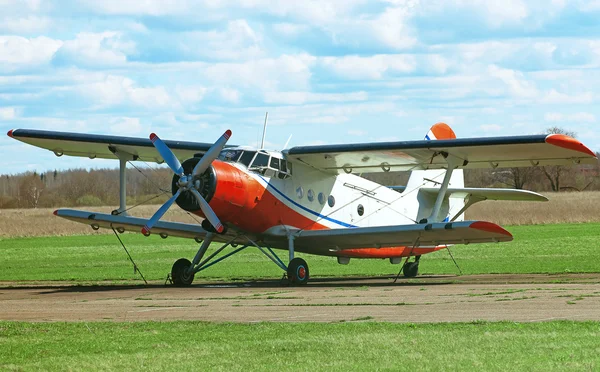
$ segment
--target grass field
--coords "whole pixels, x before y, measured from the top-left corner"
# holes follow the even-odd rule
[[[0,322],[0,369],[7,370],[176,370],[377,370],[529,370],[533,371],[570,370],[592,371],[600,368],[600,324],[596,322],[555,322],[520,324],[510,323],[389,324],[359,320],[345,323],[295,323],[221,324],[197,322],[93,323],[24,323]]]
[[[510,243],[459,245],[451,249],[464,274],[505,273],[539,273],[600,272],[599,223],[589,223],[508,227],[516,239]],[[2,258],[0,281],[47,280],[69,280],[74,282],[140,280],[139,276],[134,273],[125,253],[113,235],[44,237],[0,239],[0,254]],[[148,280],[164,280],[174,261],[181,257],[193,258],[198,245],[191,240],[175,238],[162,239],[156,236],[146,237],[136,234],[126,234],[121,237]],[[198,274],[196,279],[226,280],[268,278],[279,278],[283,272],[254,248],[250,248]],[[338,265],[335,258],[306,255],[312,276],[377,275],[396,274],[400,267],[385,260],[352,260],[350,265]],[[421,274],[457,274],[458,272],[446,249],[422,257],[420,268]],[[279,251],[284,259],[287,251]]]

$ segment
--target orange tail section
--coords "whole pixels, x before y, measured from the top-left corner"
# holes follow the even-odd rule
[[[456,135],[449,125],[440,122],[433,125],[430,130],[427,134],[425,138],[427,140],[437,140],[456,139]]]

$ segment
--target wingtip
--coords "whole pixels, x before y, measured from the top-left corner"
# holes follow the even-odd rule
[[[556,146],[580,152],[591,156],[596,158],[596,154],[590,149],[578,140],[572,137],[562,134],[551,134],[546,137],[545,142]]]
[[[13,132],[14,130],[12,129],[8,131],[7,134],[9,137],[13,138]]]
[[[469,227],[484,231],[505,235],[511,238],[513,237],[512,234],[500,226],[494,223],[483,221],[477,221],[472,223]]]

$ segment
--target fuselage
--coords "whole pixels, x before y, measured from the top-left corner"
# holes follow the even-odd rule
[[[241,230],[255,234],[276,234],[286,230],[301,230],[332,229],[411,224],[428,212],[423,206],[422,197],[415,186],[400,193],[382,185],[352,174],[329,173],[310,167],[298,162],[288,163],[284,155],[278,152],[241,148],[224,150],[221,156],[212,165],[216,179],[215,187],[209,201],[210,205],[222,221]],[[444,247],[391,247],[376,249],[354,249],[341,252],[331,252],[332,256],[371,258],[390,258],[427,253]],[[438,172],[430,177],[443,178],[444,172]],[[452,208],[448,204],[444,213],[449,214]],[[202,216],[202,212],[197,209],[196,214]]]

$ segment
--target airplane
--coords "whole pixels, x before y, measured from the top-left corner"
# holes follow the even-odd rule
[[[214,144],[206,143],[162,140],[153,132],[148,139],[116,136],[21,129],[9,130],[8,137],[51,151],[56,155],[120,160],[120,206],[110,214],[59,208],[54,215],[89,225],[94,229],[109,228],[121,233],[128,231],[195,239],[200,246],[193,260],[182,258],[173,263],[170,275],[174,286],[189,286],[199,272],[249,247],[255,247],[282,269],[290,285],[305,285],[311,276],[306,260],[295,256],[296,252],[336,257],[339,264],[349,264],[351,259],[388,259],[393,264],[404,263],[401,270],[405,277],[416,277],[421,256],[457,244],[504,242],[514,239],[509,232],[493,222],[465,220],[464,213],[473,204],[486,200],[548,201],[546,197],[534,192],[523,190],[465,187],[463,169],[581,164],[597,163],[596,155],[580,141],[562,134],[469,138],[458,139],[448,124],[438,123],[431,127],[424,140],[305,146],[298,146],[279,151],[226,144],[233,133],[228,129]],[[130,216],[126,204],[126,165],[133,161],[166,163],[173,172],[171,198],[149,219]],[[407,185],[399,190],[360,177],[363,172],[385,172],[412,171]],[[160,221],[161,217],[175,203],[184,210],[204,218],[201,225]],[[223,244],[205,259],[209,245],[215,241]],[[274,249],[288,251],[287,263],[278,256]],[[218,257],[230,245],[234,250]]]

